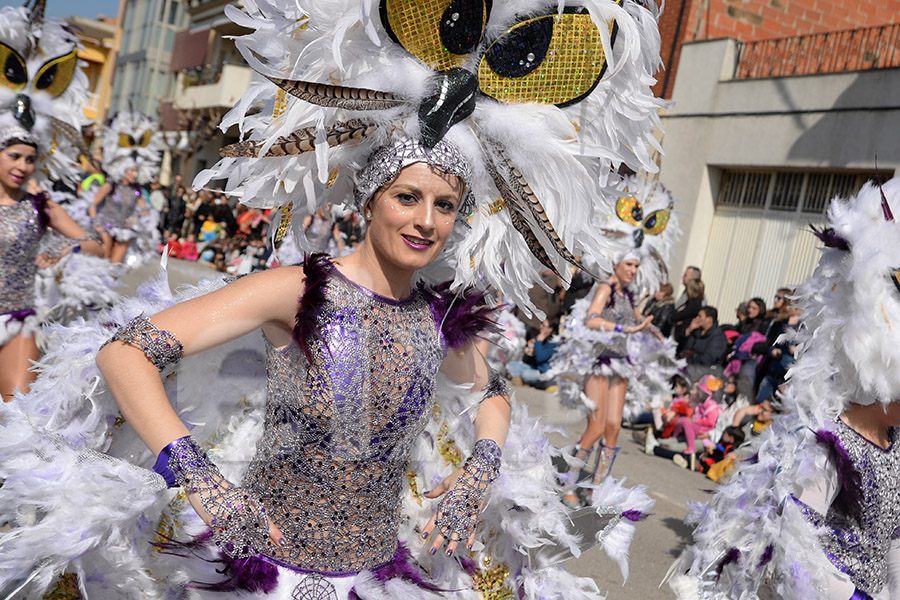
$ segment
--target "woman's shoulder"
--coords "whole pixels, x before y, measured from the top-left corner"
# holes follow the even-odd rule
[[[488,305],[486,293],[472,286],[456,291],[451,289],[450,281],[433,286],[422,283],[418,289],[430,306],[444,343],[451,348],[459,349],[475,339],[481,334],[500,330],[493,316],[502,308]]]

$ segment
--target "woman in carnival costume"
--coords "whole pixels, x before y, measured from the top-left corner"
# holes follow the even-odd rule
[[[679,598],[756,598],[763,581],[769,581],[779,598],[844,600],[887,599],[900,596],[900,439],[900,375],[895,366],[900,357],[900,270],[897,265],[900,229],[891,209],[900,206],[900,179],[893,179],[882,186],[867,183],[855,198],[833,200],[828,211],[828,226],[816,233],[826,247],[812,278],[798,289],[796,298],[803,315],[803,325],[794,337],[799,357],[789,371],[783,403],[789,413],[776,419],[751,450],[754,459],[741,464],[719,489],[709,505],[697,505],[687,517],[696,526],[693,542],[670,570],[670,585]]]
[[[36,309],[35,279],[38,266],[49,266],[67,252],[83,250],[87,253],[101,254],[99,244],[71,219],[65,211],[44,192],[28,193],[23,187],[38,170],[43,184],[48,184],[47,176],[65,176],[72,168],[51,141],[58,132],[62,142],[70,133],[70,125],[54,116],[58,108],[68,104],[77,91],[69,92],[67,88],[73,79],[76,65],[75,38],[56,20],[43,21],[42,14],[29,13],[25,8],[6,7],[0,10],[0,51],[4,56],[0,99],[5,101],[0,112],[0,261],[0,391],[5,402],[11,400],[17,391],[26,392],[35,375],[29,369],[39,355],[36,339],[40,321]],[[65,244],[52,257],[42,241],[51,230],[65,237]],[[77,156],[70,144],[62,148]],[[53,70],[56,79],[45,74]]]
[[[604,520],[596,535],[583,539],[569,530],[569,515],[557,499],[545,428],[510,401],[504,385],[471,346],[490,314],[470,284],[486,281],[522,302],[544,266],[561,271],[573,248],[603,262],[605,241],[583,216],[596,214],[595,199],[613,195],[612,169],[621,161],[647,169],[658,103],[650,92],[660,46],[654,13],[639,4],[594,1],[562,7],[556,2],[493,2],[454,11],[449,2],[315,2],[246,2],[247,14],[227,6],[228,16],[254,32],[236,41],[247,60],[296,100],[264,83],[256,83],[222,124],[239,123],[250,138],[222,151],[226,158],[197,180],[228,176],[226,189],[251,205],[276,208],[280,214],[276,237],[328,202],[347,204],[349,194],[368,222],[366,240],[355,253],[336,261],[316,255],[297,265],[173,295],[161,282],[89,323],[55,331],[67,369],[44,370],[30,411],[6,411],[0,420],[0,513],[13,527],[1,536],[0,583],[39,593],[66,567],[75,571],[85,591],[123,597],[202,596],[207,588],[273,598],[477,597],[492,593],[531,598],[597,598],[593,580],[569,576],[557,563],[599,542],[627,574],[627,550],[637,522],[653,503],[644,493],[609,481],[587,512]],[[266,372],[252,372],[244,348],[262,327]],[[97,379],[90,346],[116,332],[99,357],[110,389]],[[70,504],[46,501],[67,489],[78,498],[78,528],[61,527],[74,517]],[[184,486],[186,494],[158,494],[165,483]],[[217,291],[153,313],[218,285]],[[155,466],[158,476],[131,465]],[[127,421],[118,418],[113,393]]]
[[[576,302],[568,319],[548,377],[556,377],[560,386],[563,404],[575,408],[588,408],[587,425],[573,453],[574,459],[566,477],[568,489],[562,500],[566,505],[574,507],[608,476],[619,450],[617,443],[629,386],[634,389],[628,393],[634,413],[647,409],[647,404],[659,399],[668,389],[668,379],[684,363],[675,359],[675,347],[652,328],[652,317],[643,318],[638,311],[634,294],[645,287],[652,293],[666,280],[668,256],[679,231],[672,216],[673,198],[660,184],[631,177],[625,180],[628,193],[617,200],[614,216],[608,216],[600,226],[600,230],[626,247],[619,251],[609,278],[596,284],[593,293]],[[587,488],[575,486],[587,475],[584,470],[595,444],[599,444],[598,458]]]
[[[156,133],[156,125],[148,116],[134,112],[118,112],[106,125],[102,138],[103,156],[103,167],[109,177],[95,194],[87,210],[94,227],[99,231],[103,241],[106,257],[113,263],[123,263],[131,243],[135,239],[141,254],[155,256],[159,237],[157,232],[159,213],[151,208],[144,198],[142,188],[158,175],[161,158],[161,144]]]

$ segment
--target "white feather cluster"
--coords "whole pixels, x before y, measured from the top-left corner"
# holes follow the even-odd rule
[[[617,196],[615,168],[624,163],[636,170],[656,171],[649,152],[657,146],[651,131],[659,125],[657,110],[662,104],[649,90],[659,63],[659,37],[655,13],[632,1],[621,6],[610,0],[588,0],[579,2],[599,25],[609,62],[606,74],[586,100],[565,108],[535,104],[507,105],[481,96],[472,115],[449,131],[445,137],[465,154],[474,168],[472,187],[479,205],[469,219],[471,228],[457,226],[452,247],[448,248],[457,286],[489,283],[521,306],[529,307],[527,292],[542,268],[511,224],[507,209],[491,215],[488,207],[499,195],[486,169],[484,151],[475,131],[499,144],[532,187],[566,246],[608,267],[611,245],[592,225],[604,202]],[[294,223],[328,203],[348,204],[354,175],[375,147],[385,144],[389,132],[399,129],[416,138],[420,131],[415,109],[431,92],[433,71],[389,38],[380,21],[376,0],[247,0],[244,12],[226,6],[228,18],[253,31],[234,42],[248,63],[258,71],[276,77],[373,89],[408,99],[409,106],[380,111],[343,111],[315,106],[289,96],[283,113],[273,119],[276,86],[267,82],[255,82],[223,120],[223,130],[236,124],[245,138],[264,142],[261,154],[277,139],[305,126],[316,128],[323,143],[325,128],[337,120],[358,118],[379,124],[381,130],[359,144],[330,147],[321,142],[313,154],[271,159],[226,158],[197,176],[193,185],[203,186],[213,179],[227,179],[224,188],[252,206],[275,207],[294,201]],[[489,42],[529,14],[561,12],[568,4],[565,0],[496,0],[492,6],[484,41],[465,67],[471,70]],[[612,48],[604,26],[614,18],[619,34]],[[325,186],[335,168],[338,177],[330,187]],[[563,259],[556,259],[559,270],[565,272]]]
[[[82,68],[87,64],[78,60],[71,81],[64,91],[55,97],[35,87],[35,79],[41,67],[81,46],[70,26],[60,19],[45,18],[37,31],[29,28],[29,12],[25,7],[0,7],[0,41],[16,51],[25,61],[28,79],[24,88],[18,92],[5,85],[0,85],[0,135],[13,128],[20,128],[12,113],[17,95],[24,94],[30,99],[35,115],[35,123],[31,133],[38,138],[39,150],[38,168],[35,176],[45,189],[51,189],[50,181],[63,181],[73,187],[79,182],[81,169],[77,160],[78,150],[65,136],[54,132],[50,117],[54,117],[74,128],[80,136],[81,127],[89,123],[83,113],[83,106],[88,94],[88,79]]]
[[[104,127],[102,136],[103,168],[114,181],[121,181],[126,171],[133,167],[138,169],[138,184],[147,185],[153,177],[158,175],[161,166],[162,150],[161,134],[157,130],[157,124],[153,119],[141,113],[126,111],[122,111],[115,114]],[[136,144],[126,146],[120,145],[120,138],[129,137]],[[149,143],[145,146],[138,144],[144,135],[150,135]]]

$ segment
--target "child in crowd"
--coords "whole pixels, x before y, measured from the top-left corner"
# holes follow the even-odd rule
[[[736,459],[735,450],[743,444],[745,437],[743,430],[739,427],[729,426],[724,431],[718,443],[714,444],[710,443],[700,455],[697,461],[697,470],[705,474],[716,482],[725,474]],[[716,469],[716,465],[724,461],[728,462]]]
[[[182,243],[182,259],[190,261],[197,261],[199,257],[198,250],[196,243],[196,235],[192,234],[188,236],[187,240]]]

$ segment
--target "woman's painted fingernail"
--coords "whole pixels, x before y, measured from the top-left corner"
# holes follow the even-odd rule
[[[431,554],[434,555],[436,554],[437,548],[432,547],[430,551]]]
[[[424,532],[422,537],[424,538],[422,539],[427,539],[429,536],[429,532]]]
[[[286,538],[280,538],[278,542],[279,545],[281,546],[285,546],[287,545],[287,541]]]
[[[452,557],[453,554],[453,550],[447,550],[446,554],[448,557]]]

